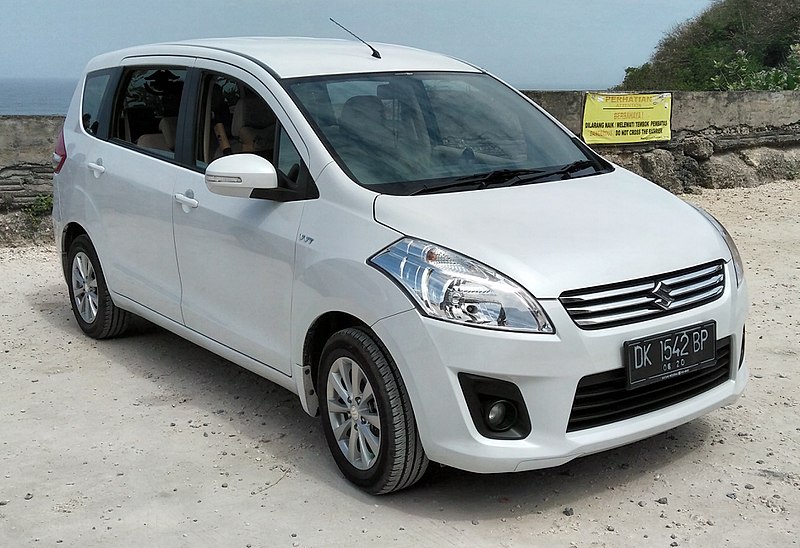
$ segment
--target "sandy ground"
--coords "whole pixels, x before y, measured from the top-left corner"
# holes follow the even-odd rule
[[[144,323],[123,339],[98,343],[83,336],[71,314],[55,251],[48,247],[0,248],[0,546],[346,546],[366,542],[402,546],[793,546],[800,537],[800,369],[800,182],[783,182],[752,189],[712,191],[688,198],[712,211],[734,234],[747,265],[752,302],[748,331],[748,362],[753,376],[744,397],[734,405],[648,440],[574,461],[556,469],[485,477],[438,466],[414,489],[377,499],[363,494],[343,480],[329,456],[318,421],[305,415],[293,395],[167,332]]]

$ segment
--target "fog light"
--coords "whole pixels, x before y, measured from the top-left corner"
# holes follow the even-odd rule
[[[507,400],[498,400],[488,404],[485,416],[486,425],[493,431],[498,432],[506,431],[514,425],[517,419],[517,415],[516,406],[511,402]]]
[[[531,432],[531,423],[529,413],[519,387],[509,381],[459,372],[458,377],[472,421],[479,434],[489,439],[520,440],[526,438]]]

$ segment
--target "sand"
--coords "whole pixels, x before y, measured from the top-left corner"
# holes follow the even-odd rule
[[[744,396],[735,404],[680,427],[632,445],[577,460],[555,469],[524,473],[482,476],[437,466],[416,488],[378,499],[364,494],[341,478],[324,442],[318,419],[307,417],[293,395],[167,332],[143,322],[123,339],[99,342],[83,337],[70,311],[56,251],[51,247],[0,247],[0,546],[347,546],[364,543],[398,546],[793,546],[800,537],[800,188],[799,182],[781,182],[750,189],[708,191],[685,198],[708,209],[730,229],[745,260],[752,303],[749,321],[747,360],[752,376]]]

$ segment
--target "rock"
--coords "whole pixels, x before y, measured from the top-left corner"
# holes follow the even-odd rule
[[[641,174],[640,163],[640,153],[634,153],[632,154],[626,153],[604,152],[603,156],[610,161],[618,165],[635,172]]]
[[[675,175],[677,179],[683,186],[683,190],[686,191],[686,188],[698,188],[700,178],[702,173],[700,169],[700,165],[697,160],[689,156],[677,155],[679,156],[675,156],[676,166],[676,171]]]
[[[759,177],[765,182],[782,179],[796,179],[800,166],[800,158],[792,151],[762,147],[740,151],[740,156],[744,162],[755,168]]]
[[[721,188],[754,187],[760,183],[754,168],[749,166],[735,153],[726,153],[716,155],[699,165],[700,172],[699,181],[702,186],[708,188]]]
[[[752,490],[756,488],[755,487],[753,484],[748,483],[746,484],[745,484],[744,488],[748,490]]]
[[[697,136],[692,136],[683,140],[683,146],[684,154],[696,160],[707,160],[714,154],[714,145],[710,140]]]
[[[29,493],[28,493],[24,496],[24,500],[31,500],[33,498],[33,494]]]
[[[684,187],[684,192],[688,194],[699,195],[701,195],[703,191],[701,187],[697,186],[690,185]]]
[[[667,497],[662,497],[660,498],[655,500],[656,503],[664,505],[668,504],[668,500]]]
[[[676,193],[682,191],[684,186],[677,176],[677,169],[675,157],[669,151],[661,149],[655,149],[653,151],[641,154],[639,158],[642,175],[664,188]]]
[[[574,515],[574,509],[571,507],[567,507],[563,509],[563,514],[567,516],[571,516]]]

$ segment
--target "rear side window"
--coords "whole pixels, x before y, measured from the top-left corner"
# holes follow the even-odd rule
[[[82,101],[82,125],[85,131],[91,135],[98,135],[99,125],[100,111],[103,100],[111,76],[108,72],[91,74],[87,78],[84,87]]]
[[[140,68],[128,72],[123,79],[122,92],[114,108],[112,136],[116,139],[129,143],[150,153],[167,158],[174,158],[178,116],[186,77],[186,69],[171,68]]]

